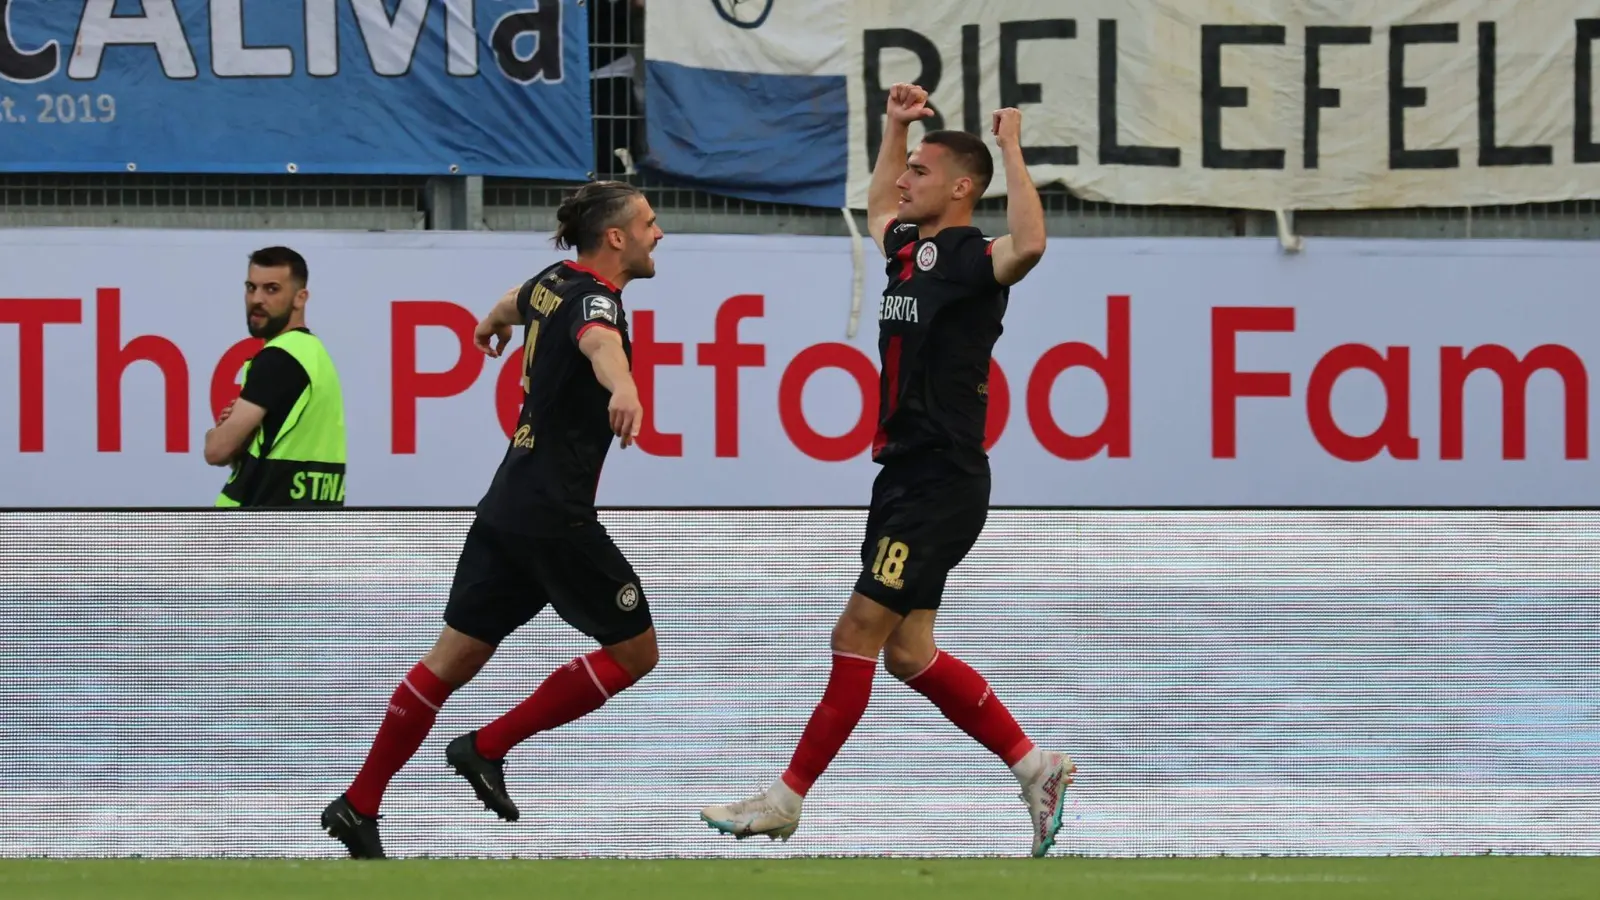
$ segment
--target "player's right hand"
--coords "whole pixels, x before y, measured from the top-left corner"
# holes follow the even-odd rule
[[[890,89],[887,104],[887,115],[891,121],[907,124],[935,115],[935,111],[928,106],[928,92],[919,86],[907,83],[895,83]]]
[[[477,348],[486,355],[492,358],[498,358],[505,347],[511,339],[513,330],[511,325],[496,326],[492,318],[485,317],[477,326],[474,333],[474,343]],[[495,339],[491,347],[491,338]]]
[[[612,394],[608,409],[612,431],[621,438],[621,448],[628,448],[636,439],[642,425],[643,409],[635,386],[620,386]]]

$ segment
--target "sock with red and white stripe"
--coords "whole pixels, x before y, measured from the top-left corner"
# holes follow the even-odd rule
[[[1004,705],[994,693],[982,675],[954,656],[939,650],[933,660],[923,671],[906,680],[906,684],[929,699],[954,724],[1004,761],[1025,785],[1036,775],[1041,762],[1041,755]]]
[[[868,706],[876,660],[835,651],[828,683],[823,695],[807,724],[787,770],[781,777],[781,783],[797,796],[791,799],[778,789],[779,798],[796,806],[830,764],[847,740]]]
[[[387,711],[365,761],[354,781],[345,794],[347,801],[359,813],[370,818],[378,814],[384,792],[390,781],[416,752],[432,728],[438,712],[453,690],[419,661],[396,688],[388,704]]]
[[[567,664],[551,673],[527,699],[477,732],[476,749],[487,759],[503,759],[513,747],[535,734],[553,729],[576,720],[600,708],[608,700],[637,681],[611,657],[603,647]]]

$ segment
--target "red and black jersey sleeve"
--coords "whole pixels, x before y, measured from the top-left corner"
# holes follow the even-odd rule
[[[883,244],[886,256],[893,257],[905,247],[917,241],[919,234],[918,226],[910,223],[901,224],[898,220],[891,219],[885,229]]]
[[[623,327],[620,303],[616,298],[603,293],[585,293],[577,299],[574,311],[569,317],[567,325],[573,343],[577,344],[589,328],[602,327],[621,332]]]

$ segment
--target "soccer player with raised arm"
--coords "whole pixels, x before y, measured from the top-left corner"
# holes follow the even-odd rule
[[[522,372],[523,405],[514,434],[466,535],[436,644],[397,684],[369,753],[350,786],[324,809],[320,824],[357,859],[385,856],[376,821],[387,784],[420,747],[446,700],[480,671],[502,641],[548,606],[600,646],[552,672],[526,700],[480,729],[458,736],[446,746],[445,760],[470,786],[484,806],[508,822],[520,817],[504,781],[504,759],[522,741],[590,714],[651,671],[659,660],[656,637],[644,591],[635,572],[596,517],[597,481],[614,435],[625,449],[639,435],[643,411],[631,373],[631,343],[621,292],[631,280],[655,276],[652,252],[662,236],[649,202],[635,187],[619,182],[594,182],[583,186],[558,209],[557,247],[577,249],[577,261],[559,261],[505,294],[476,328],[475,343],[487,356],[498,357],[519,324],[523,327]]]
[[[991,352],[1001,331],[1010,289],[1038,263],[1047,245],[1042,206],[1022,158],[1019,110],[1003,109],[993,113],[993,130],[1004,160],[1010,234],[991,240],[971,225],[973,210],[994,175],[992,154],[980,138],[966,132],[931,131],[907,158],[908,126],[932,114],[922,87],[896,83],[888,94],[886,131],[869,187],[868,216],[874,238],[887,260],[888,283],[879,307],[880,411],[872,458],[882,466],[873,487],[858,581],[832,633],[833,661],[828,683],[785,772],[766,792],[749,800],[702,809],[701,818],[715,829],[739,838],[761,835],[787,840],[797,829],[805,796],[839,751],[866,710],[879,655],[889,673],[932,701],[949,720],[1000,758],[1014,772],[1030,815],[1033,856],[1047,854],[1061,826],[1065,790],[1076,767],[1066,755],[1036,747],[979,673],[935,644],[934,626],[947,576],[975,544],[987,518],[991,477],[984,442]]]

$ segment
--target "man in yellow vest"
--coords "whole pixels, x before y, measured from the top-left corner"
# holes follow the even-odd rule
[[[206,433],[203,458],[212,466],[232,466],[232,472],[215,504],[219,507],[343,507],[345,491],[346,440],[341,388],[337,371],[323,344],[305,325],[305,306],[309,297],[307,264],[301,255],[288,247],[268,247],[251,254],[245,288],[247,323],[250,335],[267,342],[246,367],[240,396],[223,411],[216,426]]]

